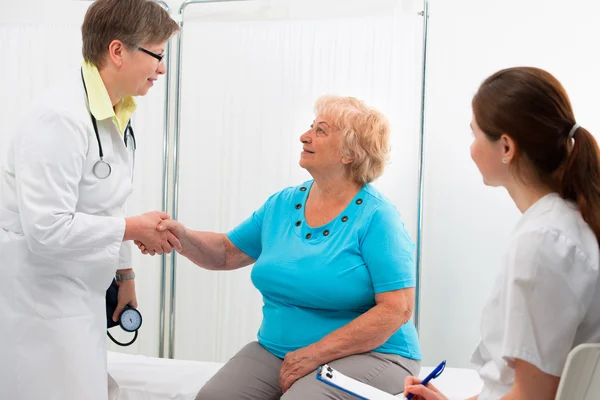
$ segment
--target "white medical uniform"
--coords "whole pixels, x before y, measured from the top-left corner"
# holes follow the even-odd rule
[[[514,359],[520,359],[532,364],[547,374],[560,376],[570,350],[582,342],[600,342],[600,310],[599,249],[597,239],[573,203],[564,200],[558,194],[554,193],[541,198],[525,212],[514,230],[504,261],[504,267],[497,279],[491,298],[483,310],[481,326],[481,341],[471,360],[477,365],[485,386],[478,400],[498,399],[511,391],[514,380]]]
[[[132,191],[131,156],[112,118],[97,122],[105,159],[112,166],[112,175],[103,181],[92,174],[92,167],[99,158],[98,146],[88,110],[80,72],[74,69],[71,79],[48,93],[21,125],[8,152],[6,165],[0,178],[0,399],[23,400],[107,400],[105,293],[117,269],[131,267],[131,244],[122,242],[125,228],[124,203]]]

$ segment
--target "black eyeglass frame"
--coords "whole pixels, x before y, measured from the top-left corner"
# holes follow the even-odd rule
[[[165,55],[159,55],[144,48],[139,46],[137,46],[137,50],[138,49],[156,59],[160,62],[159,63],[163,60],[164,56]]]

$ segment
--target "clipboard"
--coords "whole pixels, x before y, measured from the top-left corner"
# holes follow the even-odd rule
[[[398,397],[364,383],[360,382],[341,373],[326,364],[325,364],[317,369],[316,379],[340,390],[346,393],[363,400],[393,400],[406,399],[402,396]]]

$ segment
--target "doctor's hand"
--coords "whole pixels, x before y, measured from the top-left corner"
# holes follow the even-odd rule
[[[405,386],[403,394],[406,398],[407,395],[412,393],[415,396],[411,399],[418,400],[448,400],[436,387],[429,383],[425,386],[420,384],[422,380],[418,378],[412,376],[408,376],[405,380]]]
[[[158,231],[156,226],[164,220],[168,220],[170,216],[164,212],[158,211],[154,211],[134,217],[126,218],[126,228],[124,240],[132,240],[141,243],[145,246],[147,253],[152,255],[157,254],[170,253],[174,247],[178,251],[181,247],[179,240],[169,231]]]
[[[129,280],[117,281],[115,282],[118,287],[118,303],[112,318],[114,322],[117,322],[120,314],[127,304],[135,308],[138,306],[135,288],[135,279],[127,279]]]
[[[286,354],[280,370],[279,383],[283,394],[299,379],[313,372],[322,364],[310,347],[308,346]]]
[[[156,230],[160,232],[169,234],[174,236],[178,240],[180,245],[174,249],[180,253],[184,251],[187,246],[188,241],[186,228],[183,224],[178,221],[170,219],[161,221],[156,227]],[[143,243],[136,241],[135,243],[142,252],[144,254],[152,254],[148,247]]]

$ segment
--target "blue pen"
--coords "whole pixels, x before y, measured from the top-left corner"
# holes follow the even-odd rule
[[[426,385],[431,381],[429,380],[431,380],[436,378],[441,375],[441,374],[445,368],[446,362],[444,359],[423,381],[419,384]],[[412,393],[405,397],[408,400],[412,399],[413,395]]]

